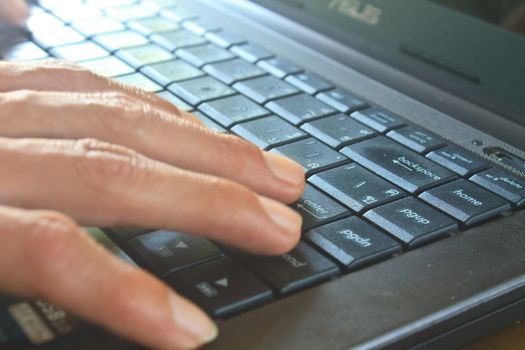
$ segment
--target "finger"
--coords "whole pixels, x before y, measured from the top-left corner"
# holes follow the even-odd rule
[[[29,12],[27,5],[24,0],[2,0],[0,3],[0,20],[13,25],[19,25],[23,23],[27,17]]]
[[[27,91],[16,91],[7,93],[0,93],[0,113],[1,136],[10,137],[43,138],[67,138],[71,139],[94,138],[128,147],[151,158],[183,168],[198,172],[232,179],[245,185],[264,195],[289,203],[298,199],[304,188],[304,174],[300,166],[280,156],[260,151],[257,147],[235,136],[214,133],[195,125],[173,117],[156,108],[136,103],[128,94],[111,92],[92,94],[35,92]]]
[[[117,259],[111,255],[66,217],[57,213],[41,211],[27,211],[0,206],[0,221],[2,225],[0,236],[2,243],[0,258],[0,289],[10,293],[33,298],[40,298],[58,305],[90,321],[105,327],[121,335],[156,349],[192,349],[215,338],[217,329],[205,314],[187,300],[171,292],[169,288],[145,272]]]
[[[0,172],[0,203],[29,209],[47,208],[66,213],[84,224],[92,226],[110,226],[125,225],[163,228],[182,231],[208,237],[255,253],[266,254],[280,254],[290,250],[297,243],[300,234],[301,218],[297,213],[279,202],[259,196],[247,188],[233,181],[182,170],[150,159],[128,149],[94,140],[72,141],[68,140],[0,139],[0,164],[10,164]]]
[[[96,74],[78,65],[62,60],[46,60],[48,61],[28,62],[0,62],[0,92],[20,90],[54,91],[73,92],[99,92],[116,91],[125,93],[138,101],[147,105],[151,105],[163,110],[169,114],[189,120],[200,125],[204,125],[199,119],[189,113],[182,111],[172,104],[154,94],[149,93],[134,87],[111,80]]]

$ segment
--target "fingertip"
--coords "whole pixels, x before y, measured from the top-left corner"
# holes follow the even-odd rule
[[[264,152],[263,154],[267,165],[275,176],[284,181],[288,183],[293,187],[300,187],[304,183],[305,179],[303,170],[301,166],[295,162],[283,156],[274,153]]]
[[[13,0],[9,2],[3,1],[3,3],[0,7],[0,17],[8,23],[14,25],[22,25],[28,17],[29,13],[29,8],[24,0]]]

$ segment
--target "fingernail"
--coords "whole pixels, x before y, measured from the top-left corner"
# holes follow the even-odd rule
[[[190,343],[184,345],[189,349],[195,348],[215,340],[218,335],[218,328],[208,317],[204,312],[188,301],[179,296],[173,295],[170,296],[173,317],[175,321],[176,326],[188,335],[191,339]]]
[[[292,235],[299,235],[302,223],[302,219],[300,215],[288,207],[279,202],[265,197],[259,196],[259,200],[269,215],[276,224]]]
[[[277,154],[265,152],[263,152],[267,164],[270,169],[277,177],[294,185],[300,185],[304,180],[304,174],[303,170],[300,165],[292,161],[287,158]]]

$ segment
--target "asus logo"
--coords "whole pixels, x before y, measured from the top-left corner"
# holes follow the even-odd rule
[[[344,15],[349,17],[360,21],[371,26],[376,26],[378,23],[382,14],[382,9],[374,5],[370,4],[365,4],[360,0],[330,0],[328,4],[328,8],[336,11]]]

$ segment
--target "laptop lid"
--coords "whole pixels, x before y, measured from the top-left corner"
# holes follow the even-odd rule
[[[525,0],[494,1],[474,0],[405,0],[397,1],[375,0],[253,0],[260,4],[285,15],[360,51],[432,84],[438,87],[517,123],[525,126],[525,16]]]

